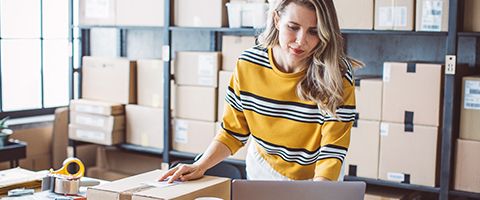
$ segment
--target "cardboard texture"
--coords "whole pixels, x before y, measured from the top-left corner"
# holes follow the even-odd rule
[[[69,115],[68,107],[59,108],[55,109],[55,115],[53,127],[52,150],[52,164],[55,169],[59,169],[62,165],[63,161],[67,158],[68,134],[68,123],[69,119],[68,115]]]
[[[208,146],[212,141],[214,137],[215,133],[215,122],[206,122],[193,120],[179,119],[178,118],[174,120],[173,140],[172,145],[174,150],[185,152],[194,153],[202,153],[206,150]]]
[[[476,0],[465,0],[464,3],[465,4],[464,11],[464,31],[473,32],[480,32],[480,12],[477,11],[480,10],[480,1]]]
[[[46,170],[50,169],[52,166],[52,158],[50,153],[45,153],[47,154],[42,154],[28,155],[26,159],[21,159],[19,162],[20,167],[26,169],[35,171]]]
[[[480,193],[480,171],[478,170],[480,166],[480,157],[477,155],[480,151],[480,142],[458,139],[455,159],[454,189],[457,190],[473,192]]]
[[[461,104],[460,127],[460,139],[473,140],[480,141],[480,80],[480,76],[469,76],[463,78],[462,100]]]
[[[344,0],[336,0],[332,2],[334,2],[337,13],[339,24],[341,29],[355,29],[372,30],[374,25],[374,0],[358,0],[354,1]],[[358,13],[361,11],[361,14]]]
[[[218,83],[218,71],[220,67],[221,61],[221,53],[217,52],[176,52],[175,65],[175,78],[176,84],[186,86],[198,86],[217,87]]]
[[[88,188],[87,193],[87,198],[93,200],[115,199],[126,198],[134,200],[157,200],[161,199],[178,200],[189,200],[201,197],[216,197],[226,200],[230,200],[230,187],[231,189],[230,179],[210,176],[205,176],[197,180],[184,182],[166,187],[161,187],[159,182],[156,180],[165,172],[160,170],[153,171],[112,182]],[[155,181],[158,186],[146,186],[142,183],[150,183]]]
[[[123,58],[110,58],[92,57],[84,56],[82,66],[82,98],[93,100],[97,100],[104,101],[121,103],[123,104],[136,103],[136,62]]]
[[[414,30],[415,0],[375,0],[375,23],[374,30],[397,30],[410,31]]]
[[[39,127],[23,129],[15,129],[11,137],[12,139],[16,139],[27,143],[27,148],[26,150],[27,158],[34,155],[47,154],[51,155],[52,149],[53,128],[52,124],[46,124]]]
[[[91,167],[87,169],[86,176],[93,178],[97,178],[97,179],[109,181],[113,181],[129,177],[130,176],[132,175],[128,174],[125,174],[113,171],[110,171],[102,168],[96,167]]]
[[[181,86],[177,86],[175,94],[176,95],[175,100],[176,101],[174,111],[176,117],[180,118],[205,121],[214,122],[216,121],[217,107],[217,88],[205,87]]]
[[[96,159],[98,149],[101,146],[94,144],[83,144],[77,146],[77,155],[76,157],[82,161],[84,165],[87,169],[91,167],[96,166],[96,162],[97,158]],[[58,169],[60,168],[56,168],[54,169]]]
[[[205,0],[201,1],[195,0],[177,0],[173,2],[174,4],[173,17],[174,15],[173,24],[174,26],[187,27],[225,27],[228,25],[227,18],[227,13],[225,4],[227,3],[227,0]]]
[[[218,101],[217,113],[217,117],[219,121],[222,121],[223,120],[223,116],[224,110],[226,92],[230,82],[230,79],[233,74],[233,72],[224,71],[220,71],[219,74],[218,98],[217,103]]]
[[[125,113],[125,109],[123,104],[107,102],[103,101],[95,101],[83,99],[76,99],[70,101],[70,111],[77,112],[94,114],[105,115],[120,115]]]
[[[100,0],[102,1],[94,0],[83,0],[79,2],[79,25],[115,25],[116,17],[116,0]]]
[[[110,171],[112,171],[124,174],[134,175],[161,168],[162,159],[157,157],[158,156],[153,156],[136,153],[125,151],[111,147],[102,147],[97,149],[97,167]],[[128,158],[128,162],[124,161]]]
[[[125,139],[125,130],[119,130],[111,132],[107,131],[104,131],[100,129],[89,128],[87,127],[78,126],[74,124],[69,124],[69,138],[73,140],[88,142],[96,144],[109,145],[124,143]]]
[[[84,113],[78,112],[72,112],[74,111],[70,112],[70,123],[80,127],[98,129],[107,132],[117,131],[120,130],[124,130],[126,126],[125,121],[125,116],[123,115],[110,116],[91,114]]]
[[[384,63],[383,84],[382,121],[399,123],[403,123],[432,126],[440,126],[440,109],[442,106],[441,102],[443,94],[443,66],[435,64],[416,64],[409,67],[407,63]],[[406,72],[410,69],[416,72]]]
[[[382,102],[383,84],[381,79],[361,79],[355,81],[359,86],[355,86],[356,107],[358,114],[359,119],[381,121],[382,106]]]
[[[243,51],[248,49],[254,46],[255,44],[255,37],[249,36],[237,36],[225,35],[223,36],[222,37],[222,64],[221,69],[225,71],[234,71],[238,58],[242,53]]]
[[[443,31],[448,32],[449,0],[416,0],[416,31]]]
[[[164,25],[164,0],[136,0],[134,4],[129,0],[116,0],[116,25],[125,26],[151,26],[160,27]]]
[[[357,126],[352,128],[351,132],[351,136],[349,150],[347,157],[345,161],[345,174],[352,176],[364,177],[368,178],[377,179],[378,177],[379,154],[380,144],[380,121],[358,120],[356,124]]]
[[[164,73],[163,62],[162,60],[137,60],[137,99],[138,105],[149,106],[153,107],[162,108],[163,107],[164,87],[163,77]]]
[[[136,105],[126,105],[126,112],[127,124],[126,139],[127,143],[129,143],[148,147],[152,147],[162,149],[164,141],[163,138],[163,113],[163,109],[142,106]]]
[[[400,182],[405,181],[407,178],[411,184],[414,184],[435,187],[436,183],[436,175],[438,129],[437,127],[414,125],[414,132],[405,132],[403,124],[381,122],[380,141],[379,177],[379,178],[385,180]]]

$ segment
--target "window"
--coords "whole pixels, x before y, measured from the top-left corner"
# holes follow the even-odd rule
[[[74,15],[70,11],[70,1],[66,0],[0,0],[0,105],[0,111],[9,113],[21,111],[40,111],[56,107],[68,105],[70,99],[72,60],[72,45],[69,38],[70,28],[70,17]],[[74,42],[79,42],[77,37]]]

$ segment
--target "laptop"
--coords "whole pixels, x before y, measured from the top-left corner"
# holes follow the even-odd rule
[[[232,200],[253,200],[257,199],[264,200],[363,200],[365,192],[366,186],[365,182],[344,182],[322,181],[260,181],[235,179],[232,183]]]

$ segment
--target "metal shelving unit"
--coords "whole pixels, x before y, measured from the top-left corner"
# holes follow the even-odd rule
[[[441,155],[438,161],[440,173],[440,185],[437,187],[432,187],[394,182],[381,180],[350,176],[344,177],[348,181],[363,181],[368,184],[426,192],[437,194],[439,199],[446,200],[452,197],[480,198],[480,193],[475,193],[460,191],[456,191],[452,189],[453,166],[453,156],[455,140],[458,138],[459,109],[461,92],[460,88],[462,76],[466,70],[457,66],[456,72],[451,73],[448,70],[444,78],[444,86],[442,125],[440,129],[441,142],[439,151]],[[163,53],[162,57],[164,62],[164,108],[170,108],[170,81],[174,79],[170,70],[171,69],[170,62],[172,54],[171,40],[172,32],[179,31],[209,31],[211,36],[210,51],[221,51],[221,35],[239,35],[250,36],[258,34],[261,30],[250,28],[230,28],[224,27],[220,28],[172,27],[170,14],[173,9],[173,0],[165,0],[164,21],[164,27],[111,26],[80,26],[81,31],[82,49],[81,55],[90,55],[90,44],[89,31],[92,28],[114,28],[119,29],[119,37],[121,44],[125,44],[124,35],[124,30],[132,29],[163,30],[163,44],[162,49]],[[463,0],[449,0],[449,28],[448,32],[428,32],[361,30],[341,30],[344,35],[378,35],[382,36],[386,35],[415,37],[435,36],[445,37],[446,55],[457,57],[458,37],[480,37],[480,33],[458,32],[462,29],[463,19],[457,15],[463,15]],[[164,162],[170,164],[175,159],[191,159],[196,158],[197,154],[176,151],[172,149],[172,117],[169,109],[165,109],[164,118],[164,149],[155,149],[126,144],[118,145],[120,148],[133,151],[161,156]],[[227,159],[223,162],[243,167],[245,166],[245,162],[240,160]],[[120,45],[119,56],[125,56],[125,46]],[[76,72],[82,72],[79,68]]]

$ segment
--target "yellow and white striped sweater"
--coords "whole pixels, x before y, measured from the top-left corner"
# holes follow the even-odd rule
[[[274,170],[291,179],[298,180],[311,179],[315,177],[323,177],[336,181],[339,175],[342,163],[346,155],[350,140],[350,132],[356,113],[355,108],[354,81],[350,62],[344,61],[348,67],[343,79],[344,91],[344,104],[336,110],[337,118],[323,114],[314,102],[300,100],[296,93],[296,86],[306,72],[286,73],[282,72],[274,65],[271,49],[266,49],[256,46],[243,52],[237,62],[237,66],[233,75],[226,93],[222,129],[217,135],[215,139],[228,147],[233,154],[246,143],[249,136],[253,136],[258,151],[263,158],[271,165]]]

